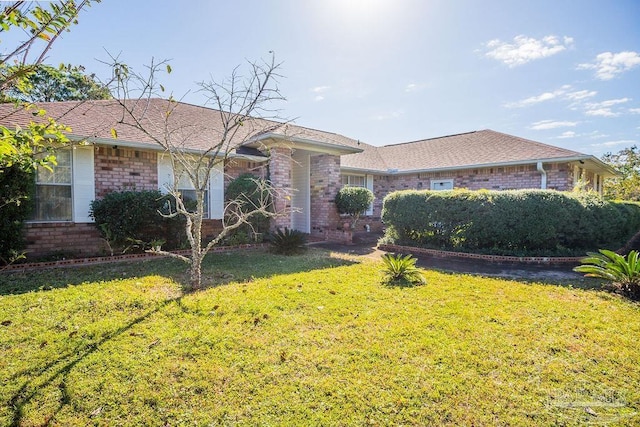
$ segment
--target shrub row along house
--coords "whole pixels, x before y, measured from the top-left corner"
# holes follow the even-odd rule
[[[383,197],[390,192],[407,189],[425,189],[440,190],[456,188],[500,190],[533,188],[571,190],[580,178],[597,191],[601,191],[603,180],[616,174],[609,166],[592,156],[489,130],[377,147],[337,134],[289,124],[255,119],[238,134],[239,143],[231,142],[218,154],[227,156],[225,163],[213,169],[207,196],[207,222],[203,235],[215,233],[222,217],[225,187],[233,178],[247,172],[269,179],[279,193],[274,206],[287,214],[273,219],[273,227],[287,227],[299,230],[319,239],[338,240],[351,237],[342,230],[342,222],[334,204],[335,193],[344,185],[361,186],[371,189],[377,197],[361,223],[379,229]],[[111,191],[159,189],[164,192],[174,183],[172,167],[166,152],[152,138],[172,138],[174,146],[197,153],[205,150],[220,141],[221,113],[213,109],[161,99],[150,99],[136,110],[143,116],[145,132],[124,123],[122,106],[116,100],[46,103],[37,106],[72,129],[69,135],[72,145],[57,151],[57,163],[51,170],[39,169],[36,179],[36,209],[26,227],[27,250],[34,255],[63,250],[84,255],[100,253],[103,243],[89,213],[90,203]],[[35,117],[28,111],[14,111],[11,104],[0,105],[0,115],[5,126],[25,125]],[[190,183],[180,179],[178,185],[183,195],[189,196]],[[166,113],[168,104],[173,111],[169,119]]]

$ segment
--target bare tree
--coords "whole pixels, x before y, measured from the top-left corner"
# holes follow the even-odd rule
[[[158,144],[170,160],[174,181],[173,186],[167,189],[175,200],[175,210],[168,215],[185,217],[185,231],[191,250],[189,256],[168,252],[156,246],[151,252],[167,255],[181,260],[189,264],[191,288],[196,289],[201,287],[201,265],[206,254],[232,231],[245,224],[249,224],[252,217],[258,215],[273,217],[282,213],[274,212],[272,200],[277,197],[276,190],[265,180],[256,180],[258,197],[241,196],[225,202],[221,232],[209,241],[203,241],[202,225],[205,218],[205,201],[212,173],[216,168],[224,170],[224,164],[244,142],[262,133],[271,131],[283,124],[269,119],[276,119],[278,112],[272,105],[274,101],[284,100],[277,86],[279,65],[272,54],[269,61],[249,62],[246,76],[238,66],[228,79],[219,82],[213,81],[199,83],[200,91],[206,96],[206,104],[214,107],[217,112],[216,123],[196,123],[192,120],[184,120],[180,113],[181,103],[175,101],[171,95],[167,101],[155,98],[164,92],[164,87],[157,81],[160,72],[170,73],[171,69],[166,61],[152,62],[144,74],[136,73],[115,58],[112,64],[117,85],[112,91],[123,109],[119,124],[135,129]],[[178,187],[178,182],[181,178],[189,181],[195,191],[195,208],[190,207]],[[194,140],[203,141],[202,135],[206,135],[206,143],[194,147]],[[117,137],[116,129],[112,129],[112,136]]]

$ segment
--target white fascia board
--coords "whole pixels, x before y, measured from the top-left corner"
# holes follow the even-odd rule
[[[350,173],[364,175],[368,174],[375,175],[386,175],[390,174],[386,171],[377,170],[373,169],[360,168],[348,167],[341,167],[339,172],[348,174]]]
[[[96,137],[84,137],[72,134],[67,134],[68,138],[73,142],[85,142],[91,144],[97,145],[114,146],[161,152],[165,152],[166,150],[158,144],[136,142],[116,139],[112,139]],[[263,162],[268,161],[267,157],[249,155],[245,154],[229,153],[227,156],[225,152],[219,152],[218,157],[238,158],[256,162]],[[191,149],[183,149],[180,151],[195,154],[201,154],[203,150]]]
[[[264,146],[275,145],[279,143],[290,144],[295,144],[295,148],[300,148],[315,152],[338,155],[359,153],[363,151],[362,149],[336,144],[304,138],[302,138],[271,133],[266,133],[249,140],[244,144],[253,147],[260,146],[262,143]],[[268,141],[272,141],[271,145]]]
[[[341,168],[341,170],[365,173],[370,173],[380,175],[402,175],[422,173],[444,172],[480,168],[503,167],[523,165],[536,165],[540,162],[545,163],[579,162],[580,161],[591,161],[595,165],[608,170],[613,174],[616,173],[610,167],[593,156],[589,155],[581,155],[579,156],[556,158],[535,159],[515,161],[465,165],[437,168],[432,168],[405,170],[379,171],[375,171],[362,168]]]

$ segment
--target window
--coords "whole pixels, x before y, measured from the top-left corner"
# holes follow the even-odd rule
[[[351,175],[341,174],[341,180],[342,186],[360,187],[370,189],[368,190],[373,191],[373,175]],[[364,212],[364,215],[373,215],[373,204]]]
[[[360,187],[367,188],[366,183],[366,178],[363,174],[362,176],[356,175],[342,175],[341,178],[342,185],[345,186]]]
[[[194,211],[197,198],[197,194],[195,189],[186,173],[182,173],[178,181],[177,188],[181,194],[187,208],[189,210],[189,202],[193,202],[193,207]],[[209,218],[209,205],[208,201],[209,197],[209,193],[208,190],[205,190],[204,197],[204,214],[203,218]],[[204,177],[200,178],[204,180]]]
[[[57,165],[49,165],[50,169],[41,166],[37,167],[36,176],[35,211],[32,219],[36,221],[71,221],[73,208],[72,203],[72,150],[60,150],[56,155]]]

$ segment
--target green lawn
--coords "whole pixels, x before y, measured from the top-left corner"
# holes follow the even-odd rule
[[[282,257],[260,253],[210,255],[203,269],[209,288],[195,293],[181,294],[179,281],[184,279],[184,266],[169,259],[0,276],[0,425],[40,426],[131,425],[491,425],[640,425],[640,305],[602,291],[426,272],[427,286],[395,287],[380,284],[379,261],[341,258],[319,250],[300,257]]]

